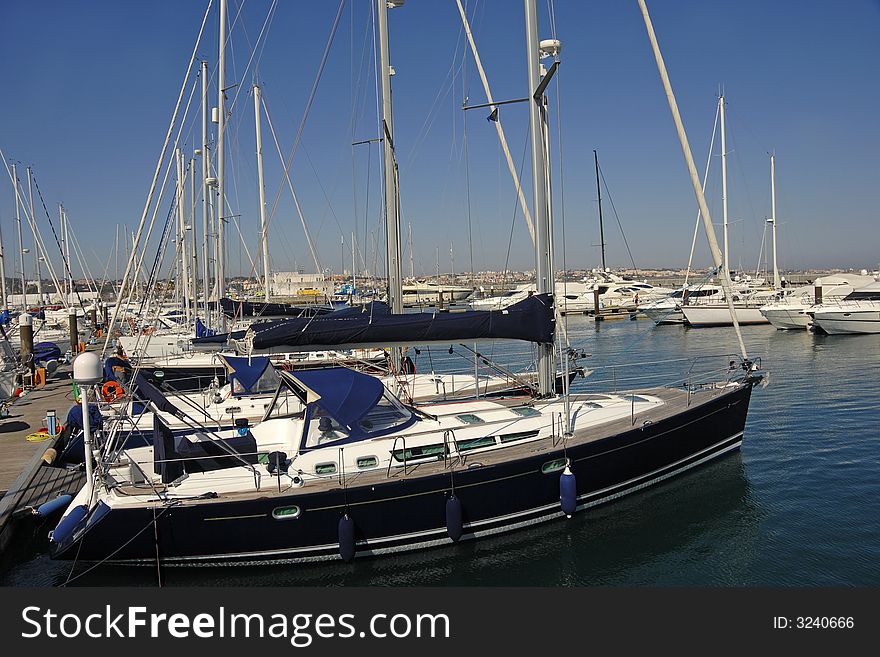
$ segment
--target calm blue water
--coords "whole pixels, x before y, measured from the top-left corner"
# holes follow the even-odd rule
[[[742,451],[662,485],[564,521],[554,522],[505,536],[424,552],[340,564],[209,569],[164,568],[164,585],[682,585],[713,586],[763,586],[880,585],[880,336],[815,336],[806,332],[780,332],[768,326],[743,327],[748,349],[771,373],[769,386],[754,390]],[[592,355],[581,362],[589,367],[628,363],[650,363],[637,368],[599,369],[577,387],[605,388],[650,383],[684,376],[691,363],[658,361],[737,352],[731,329],[656,328],[647,320],[595,323],[587,318],[568,318],[571,343]],[[2,585],[60,585],[66,580],[71,565],[52,562],[45,554],[45,534],[50,527],[34,527],[34,540],[19,549],[0,577]],[[101,567],[77,580],[77,585],[156,585],[155,568]],[[512,354],[509,347],[484,348],[501,360],[527,360],[527,353]],[[429,356],[439,370],[445,362],[466,366],[462,359],[436,350]],[[428,353],[423,351],[416,361],[420,368],[428,367]],[[708,370],[709,360],[694,369]]]

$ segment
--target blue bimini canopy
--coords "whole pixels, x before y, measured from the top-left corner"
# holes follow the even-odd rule
[[[382,397],[385,389],[383,383],[377,378],[348,368],[336,367],[298,371],[286,371],[282,374],[294,383],[305,395],[305,402],[310,405],[314,404],[351,432],[360,432],[358,424],[376,405]]]
[[[333,447],[373,438],[403,430],[417,421],[418,417],[389,394],[379,379],[347,368],[329,368],[294,372],[286,371],[281,372],[284,381],[299,394],[307,406],[304,416],[304,431],[300,446],[302,452],[321,447]],[[329,426],[322,426],[325,420],[329,420]]]
[[[240,357],[224,355],[219,355],[227,370],[229,380],[232,385],[234,394],[249,394],[261,391],[259,384],[267,368],[273,367],[268,357]],[[277,377],[274,381],[273,391],[277,386]]]

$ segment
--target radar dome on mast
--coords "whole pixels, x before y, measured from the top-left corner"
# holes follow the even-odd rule
[[[556,39],[546,39],[539,42],[539,55],[541,58],[552,57],[557,57],[561,52],[562,45],[560,40]]]

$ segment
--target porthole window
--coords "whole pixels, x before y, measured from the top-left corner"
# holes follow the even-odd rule
[[[378,458],[375,456],[357,457],[356,464],[358,469],[366,469],[376,467],[378,464]]]
[[[533,438],[538,436],[540,430],[531,430],[533,431],[528,431],[506,434],[502,434],[500,437],[501,443],[506,443]]]
[[[411,448],[396,450],[392,453],[394,459],[399,462],[403,462],[418,459],[423,459],[431,457],[435,459],[442,459],[446,451],[445,445],[441,444],[436,444],[432,445],[418,446]]]
[[[324,475],[335,474],[337,471],[337,466],[335,462],[324,463],[316,464],[315,469],[315,473],[318,475]]]
[[[495,444],[495,436],[487,436],[483,437],[475,438],[457,441],[456,444],[459,451],[466,451],[483,447],[494,446]]]
[[[560,458],[552,461],[547,462],[543,464],[541,469],[542,473],[547,474],[560,471],[564,469],[567,463],[567,458]]]
[[[294,505],[291,506],[274,508],[272,512],[272,517],[277,520],[297,519],[301,514],[301,507]]]

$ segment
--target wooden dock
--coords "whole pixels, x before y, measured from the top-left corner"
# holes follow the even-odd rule
[[[12,537],[15,527],[15,519],[31,507],[35,507],[64,493],[74,493],[82,486],[84,475],[78,470],[71,471],[45,466],[42,457],[47,449],[54,446],[56,439],[49,439],[39,442],[28,442],[27,436],[38,431],[42,426],[48,410],[55,409],[59,423],[64,422],[68,409],[74,404],[69,365],[59,370],[45,386],[31,390],[9,407],[10,416],[0,420],[0,531],[0,552],[5,549]]]

